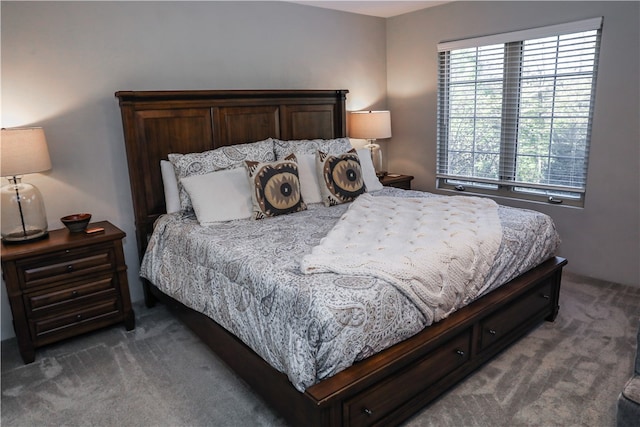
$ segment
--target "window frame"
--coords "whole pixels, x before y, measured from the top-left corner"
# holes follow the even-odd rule
[[[590,146],[602,29],[602,16],[581,21],[493,35],[439,43],[438,50],[437,153],[436,178],[436,187],[440,189],[535,201],[572,206],[584,207]],[[592,73],[588,74],[591,81],[588,116],[586,126],[582,187],[563,185],[530,183],[517,181],[518,131],[522,119],[520,115],[522,90],[521,83],[527,79],[522,74],[524,44],[528,41],[579,33],[596,30]],[[470,48],[479,49],[493,45],[503,45],[502,63],[504,64],[504,72],[501,81],[503,92],[501,101],[502,107],[500,117],[500,144],[498,175],[497,179],[475,177],[451,174],[448,168],[450,140],[449,125],[451,110],[449,92],[451,85],[451,51]],[[557,80],[562,73],[556,70],[550,76]],[[558,87],[558,82],[554,80],[553,87],[555,91]],[[476,76],[474,81],[476,86],[481,80]],[[474,111],[473,120],[479,118],[478,113]],[[474,156],[478,151],[474,147],[471,152]],[[552,120],[557,117],[553,113],[549,116]],[[473,93],[478,94],[478,89],[474,88]],[[559,58],[556,53],[555,62]],[[477,129],[474,122],[473,129]]]

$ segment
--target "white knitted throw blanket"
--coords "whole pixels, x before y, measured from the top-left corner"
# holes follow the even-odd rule
[[[411,299],[423,312],[428,324],[439,321],[477,297],[491,268],[493,261],[501,243],[502,231],[496,203],[489,199],[461,196],[421,198],[375,197],[365,193],[356,199],[334,227],[301,261],[301,271],[306,274],[328,272],[343,274],[373,276],[390,282]]]

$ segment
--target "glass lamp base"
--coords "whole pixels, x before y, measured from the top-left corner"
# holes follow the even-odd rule
[[[3,243],[22,243],[44,238],[48,235],[47,219],[41,194],[37,188],[30,184],[20,182],[20,177],[14,177],[10,179],[10,184],[6,185],[1,188],[1,235]]]
[[[376,174],[376,176],[381,177],[386,175],[386,171],[383,170],[383,160],[382,151],[380,145],[374,142],[376,140],[369,140],[369,143],[363,147],[370,150],[371,158]]]

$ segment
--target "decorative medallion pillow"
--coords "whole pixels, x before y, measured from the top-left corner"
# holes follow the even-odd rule
[[[366,192],[366,188],[360,163],[359,158],[355,149],[352,149],[346,153],[338,155],[331,155],[321,151],[317,151],[316,156],[316,165],[322,198],[323,203],[327,206],[331,206],[353,201],[361,194]]]
[[[220,170],[236,168],[244,166],[244,161],[248,160],[262,162],[270,162],[275,160],[275,156],[273,146],[273,140],[269,138],[265,140],[251,143],[226,146],[200,153],[178,154],[173,153],[168,155],[169,161],[173,164],[180,194],[180,205],[182,210],[188,210],[192,209],[192,204],[188,194],[181,183],[181,179],[194,175],[201,175]]]
[[[274,149],[276,157],[276,160],[280,160],[293,153],[297,155],[306,154],[314,155],[318,151],[322,151],[329,154],[341,154],[353,149],[349,138],[324,139],[302,140],[282,140],[274,139]]]
[[[291,154],[283,160],[265,163],[252,161],[245,161],[245,166],[249,179],[251,189],[253,205],[253,219],[259,219],[302,211],[308,209],[302,197],[297,163],[295,155]]]

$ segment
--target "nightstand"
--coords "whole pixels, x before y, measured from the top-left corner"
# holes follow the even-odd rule
[[[104,221],[90,224],[89,227],[104,227],[104,232],[94,234],[71,233],[66,229],[50,230],[48,238],[24,244],[3,244],[1,250],[1,260],[4,279],[13,316],[14,328],[20,352],[25,363],[34,362],[36,348],[123,321],[127,330],[135,329],[135,318],[131,305],[122,243],[125,233],[110,223]]]
[[[405,189],[411,189],[411,182],[415,177],[408,175],[396,174],[392,174],[388,174],[380,178],[380,182],[385,186],[387,186]]]

